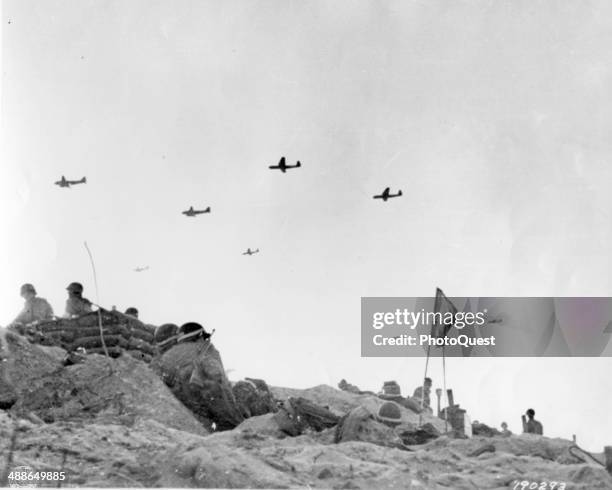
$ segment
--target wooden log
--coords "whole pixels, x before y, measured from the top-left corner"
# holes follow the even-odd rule
[[[318,432],[327,428],[335,427],[341,418],[325,407],[316,404],[304,398],[299,397],[297,398],[290,398],[289,403],[301,421]]]

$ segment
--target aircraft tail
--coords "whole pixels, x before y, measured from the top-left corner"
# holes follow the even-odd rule
[[[400,189],[398,192],[398,196],[402,196],[402,192]]]
[[[211,212],[211,208],[210,206],[206,208],[205,211],[205,212],[209,213]]]
[[[297,160],[296,167],[301,167],[301,163],[302,162],[298,161]]]
[[[86,183],[87,182],[86,177],[83,177],[81,180],[82,183]]]

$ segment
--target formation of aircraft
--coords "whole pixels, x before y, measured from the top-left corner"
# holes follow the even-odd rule
[[[194,217],[200,214],[208,213],[212,212],[210,206],[203,210],[195,210],[192,205],[188,210],[182,212],[182,215],[183,214],[189,217]]]
[[[284,173],[285,173],[287,169],[297,168],[301,167],[301,164],[299,159],[295,165],[288,165],[287,166],[285,157],[283,156],[280,160],[278,164],[276,166],[272,165],[273,166],[269,166],[269,169],[276,169],[280,170]]]
[[[69,188],[71,185],[84,184],[87,182],[85,177],[79,180],[67,180],[63,174],[61,180],[55,182],[55,185],[57,185],[61,187]]]
[[[285,156],[283,156],[277,165],[269,166],[269,169],[277,169],[284,173],[289,169],[302,167],[300,161],[298,160],[295,165],[287,165]],[[72,185],[83,184],[87,183],[86,176],[79,180],[67,180],[63,175],[60,181],[55,182],[56,186],[69,188]],[[375,199],[382,199],[385,203],[388,199],[402,196],[402,191],[398,190],[397,194],[392,194],[387,186],[381,194],[372,196]],[[188,217],[194,217],[201,214],[210,213],[211,209],[210,206],[201,210],[197,210],[190,206],[188,210],[182,212],[182,214]],[[241,254],[250,256],[259,253],[259,249],[252,250],[249,248]],[[137,267],[133,270],[136,272],[142,272],[148,270],[149,266]],[[607,327],[611,328],[612,324]]]
[[[398,193],[394,194],[390,194],[390,188],[388,187],[381,193],[383,194],[373,196],[374,199],[381,199],[385,202],[390,198],[398,197],[402,196],[402,191],[398,189]]]

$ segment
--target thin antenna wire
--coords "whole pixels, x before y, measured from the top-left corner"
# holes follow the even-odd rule
[[[106,356],[110,359],[110,356],[104,339],[102,322],[101,313],[101,308],[99,305],[99,291],[98,287],[96,270],[92,254],[90,250],[86,241],[85,240],[84,245],[88,253],[93,272],[94,284],[96,292],[96,303],[98,307],[98,321],[100,337],[102,346]]]

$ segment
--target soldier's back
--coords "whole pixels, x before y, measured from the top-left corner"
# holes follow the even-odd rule
[[[66,302],[66,316],[81,315],[92,311],[91,303],[88,299],[84,298],[70,297]]]
[[[169,349],[161,356],[156,364],[164,381],[168,386],[173,387],[182,382],[188,382],[194,368],[194,364],[202,348],[202,344],[198,342],[183,342],[175,345]]]

